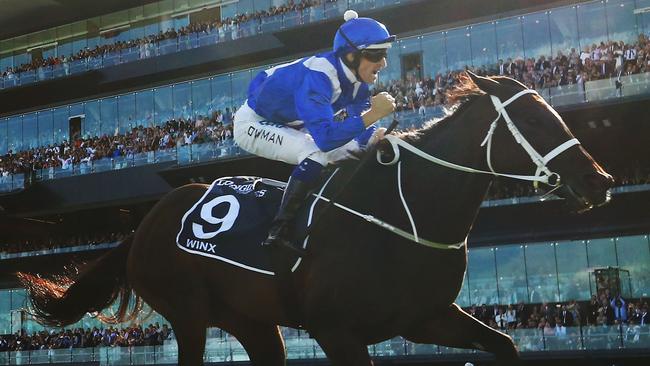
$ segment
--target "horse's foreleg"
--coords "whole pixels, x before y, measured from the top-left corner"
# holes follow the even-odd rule
[[[418,343],[436,344],[455,348],[474,349],[486,351],[494,354],[500,364],[517,365],[521,363],[518,353],[510,337],[489,327],[459,308],[456,304],[452,304],[446,311],[438,312],[435,316],[412,327],[404,332],[403,337],[413,342]]]
[[[284,366],[286,358],[283,339],[278,326],[259,323],[241,315],[231,312],[221,314],[221,319],[217,325],[222,329],[233,335],[242,344],[248,355],[253,366]]]
[[[205,349],[206,337],[206,322],[201,319],[188,316],[175,319],[169,319],[178,344],[178,366],[190,366],[203,365],[203,358]]]
[[[367,346],[343,330],[330,330],[318,333],[315,338],[331,362],[332,366],[371,366],[373,365],[368,352]]]

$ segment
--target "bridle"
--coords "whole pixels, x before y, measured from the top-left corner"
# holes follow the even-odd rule
[[[490,171],[480,170],[452,163],[428,154],[405,141],[393,135],[387,135],[383,138],[390,143],[394,154],[393,159],[387,162],[381,161],[382,153],[378,148],[376,158],[381,165],[392,165],[397,163],[397,181],[399,196],[411,225],[410,233],[385,222],[370,215],[363,214],[336,203],[334,205],[344,210],[361,217],[370,222],[418,244],[438,249],[459,249],[466,245],[467,238],[459,243],[448,244],[435,242],[422,238],[418,234],[416,225],[403,193],[401,178],[401,166],[399,146],[426,160],[451,169],[472,173],[490,174],[496,176],[502,176],[520,180],[531,181],[535,183],[542,182],[558,189],[561,185],[561,178],[559,174],[550,170],[547,165],[550,161],[571,147],[581,143],[575,138],[571,139],[558,146],[543,156],[534,149],[515,125],[507,112],[506,107],[522,96],[528,94],[539,95],[534,90],[526,89],[517,93],[504,102],[494,95],[489,95],[497,114],[480,146],[487,146],[487,164]],[[535,175],[520,175],[499,173],[494,170],[491,160],[491,154],[492,140],[497,124],[502,118],[517,143],[521,145],[537,168]],[[322,198],[320,192],[317,198]]]
[[[315,204],[318,200],[323,200],[340,209],[363,219],[393,233],[418,244],[432,248],[445,250],[460,249],[466,246],[467,238],[460,242],[450,244],[431,241],[419,236],[415,222],[405,198],[402,186],[400,153],[399,146],[424,159],[445,167],[456,170],[472,173],[490,174],[496,176],[502,176],[521,180],[532,181],[536,183],[541,182],[557,188],[561,186],[561,178],[559,174],[550,170],[547,165],[550,161],[571,147],[580,143],[576,138],[570,139],[552,150],[544,156],[540,155],[529,143],[514,124],[507,112],[506,107],[522,96],[528,94],[537,94],[534,90],[526,89],[517,93],[503,103],[497,96],[490,95],[491,100],[498,115],[492,123],[481,146],[487,146],[487,163],[490,171],[480,170],[452,163],[428,154],[405,141],[393,135],[388,134],[383,138],[390,143],[394,154],[393,159],[387,162],[382,161],[382,152],[377,150],[377,161],[383,165],[393,165],[397,163],[397,183],[400,199],[411,225],[411,232],[406,231],[371,215],[360,212],[323,196],[324,189],[339,169],[335,170],[319,191],[312,206],[312,211]],[[502,117],[515,140],[526,152],[537,167],[535,175],[530,176],[499,173],[494,170],[491,161],[491,154],[492,140],[497,124]],[[308,235],[303,238],[303,249],[306,245]],[[292,270],[297,269],[298,261]]]
[[[535,90],[526,89],[517,93],[504,102],[494,95],[489,95],[498,115],[491,125],[481,146],[487,146],[487,164],[490,171],[480,170],[452,163],[426,153],[405,141],[393,135],[388,135],[384,137],[391,145],[394,155],[393,159],[387,162],[381,160],[381,151],[377,150],[377,161],[383,165],[393,165],[400,160],[399,146],[424,159],[451,169],[472,173],[490,174],[496,176],[502,176],[521,180],[545,183],[553,187],[559,187],[562,177],[557,173],[550,170],[547,166],[550,161],[571,147],[581,143],[575,138],[571,139],[558,146],[543,156],[534,149],[515,125],[507,112],[506,107],[522,96],[528,94],[539,95]],[[521,145],[537,168],[535,175],[520,175],[500,173],[496,172],[492,166],[491,157],[492,140],[497,124],[502,118],[517,143]]]

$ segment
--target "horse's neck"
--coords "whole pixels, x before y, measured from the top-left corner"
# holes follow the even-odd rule
[[[468,234],[491,180],[491,176],[480,174],[461,172],[440,166],[404,151],[402,177],[409,179],[403,190],[408,197],[408,202],[418,229],[419,235],[429,240],[444,243],[455,243],[464,240]],[[453,163],[483,170],[485,165],[485,150],[480,145],[489,125],[491,113],[485,113],[485,109],[479,108],[478,104],[486,101],[477,100],[472,102],[475,106],[470,106],[438,125],[426,131],[418,143],[418,147],[429,154]]]

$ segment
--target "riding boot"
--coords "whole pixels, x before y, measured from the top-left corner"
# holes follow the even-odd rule
[[[311,191],[312,185],[297,179],[290,179],[283,196],[279,211],[274,219],[267,238],[262,243],[263,246],[274,246],[289,250],[300,256],[305,254],[304,250],[294,245],[289,236],[291,232],[291,226],[299,209],[301,208],[304,202]]]

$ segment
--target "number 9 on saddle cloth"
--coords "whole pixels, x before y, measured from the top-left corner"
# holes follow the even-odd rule
[[[252,271],[268,275],[274,275],[274,267],[265,248],[258,244],[265,239],[280,204],[286,183],[270,179],[246,176],[219,178],[212,183],[205,193],[183,216],[180,230],[175,238],[178,248],[189,253],[215,259]],[[295,237],[300,238],[306,231],[308,217],[313,209],[313,197],[304,206],[296,220],[296,226]]]

